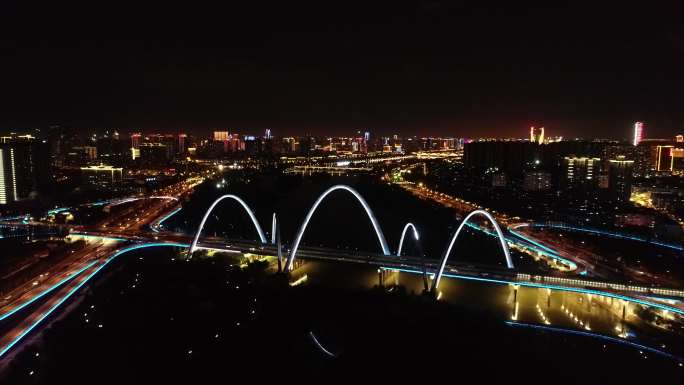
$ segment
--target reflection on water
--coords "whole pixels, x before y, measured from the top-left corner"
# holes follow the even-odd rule
[[[526,287],[450,278],[444,278],[440,284],[439,300],[492,314],[504,322],[508,321],[581,331],[608,336],[654,347],[684,357],[684,339],[680,333],[657,326],[643,319],[644,306],[619,299],[597,295],[542,288]],[[343,288],[370,288],[379,284],[381,277],[376,266],[315,261],[309,261],[293,272],[293,280],[306,274],[308,284],[321,285]],[[424,287],[422,275],[404,272],[390,271],[383,275],[384,284],[390,291],[393,286],[401,286],[409,293],[420,294]],[[673,313],[660,315],[674,319]],[[657,313],[668,313],[658,309]]]

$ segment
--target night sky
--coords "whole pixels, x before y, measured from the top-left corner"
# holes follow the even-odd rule
[[[670,137],[684,130],[684,36],[679,9],[614,4],[612,8],[574,2],[564,8],[509,6],[461,6],[439,1],[406,1],[384,2],[324,1],[314,3],[253,1],[217,9],[186,1],[182,7],[162,3],[144,8],[123,2],[90,2],[67,6],[3,1],[0,5],[0,131],[60,124],[82,129],[111,128],[200,133],[220,127],[244,133],[259,133],[269,126],[275,134],[349,134],[361,128],[377,134],[477,136],[525,136],[529,125],[545,125],[548,135],[627,138],[633,120],[645,120],[647,137]]]

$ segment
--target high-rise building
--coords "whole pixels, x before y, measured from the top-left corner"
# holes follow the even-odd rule
[[[643,140],[644,132],[643,122],[635,122],[634,125],[633,141],[633,145],[636,146]]]
[[[523,191],[533,192],[548,191],[551,187],[551,175],[549,172],[537,171],[532,171],[524,173],[523,184]]]
[[[563,176],[564,188],[570,190],[582,191],[587,192],[592,190],[598,186],[598,173],[600,165],[600,158],[565,156],[563,165],[564,171]]]
[[[171,148],[161,143],[143,143],[138,147],[139,153],[140,161],[143,166],[150,167],[163,167],[167,165],[172,156]]]
[[[264,148],[264,141],[260,138],[250,135],[246,135],[243,142],[244,146],[244,150],[250,155],[254,155],[258,154],[262,152]]]
[[[496,172],[491,175],[491,183],[492,187],[506,187],[507,185],[507,181],[508,179],[505,173],[501,172]]]
[[[619,202],[625,202],[629,201],[631,194],[632,179],[633,171],[634,161],[630,160],[626,160],[624,156],[620,156],[616,159],[609,160],[608,187],[612,199]]]
[[[673,171],[680,173],[684,170],[684,148],[678,148],[676,147],[671,150],[673,167]]]
[[[228,141],[230,138],[230,133],[227,131],[214,131],[213,134],[214,141]]]
[[[40,142],[29,136],[4,138],[0,144],[0,204],[5,204],[31,197],[40,192],[46,192],[51,185],[52,176],[48,143]]]
[[[670,145],[656,145],[655,148],[655,170],[659,172],[664,171],[673,171],[673,166],[674,161],[673,152],[674,146]]]
[[[498,169],[515,178],[521,177],[523,171],[527,165],[534,164],[539,158],[539,146],[528,141],[524,140],[488,140],[484,141],[476,141],[465,144],[464,149],[464,160],[466,167],[482,171],[490,169]]]
[[[298,143],[296,139],[293,137],[286,137],[282,139],[283,147],[284,152],[289,153],[293,153],[297,151],[297,147]]]
[[[14,148],[7,146],[2,146],[0,149],[0,204],[7,204],[19,200],[19,197],[17,189],[17,173],[18,163],[15,154]]]
[[[539,144],[543,144],[545,136],[544,131],[544,127],[534,128],[536,127],[532,126],[530,128],[530,142]]]
[[[676,143],[684,143],[684,135],[678,134],[680,135],[676,135],[675,139]]]
[[[95,146],[81,146],[77,147],[73,147],[72,150],[75,151],[82,153],[87,160],[89,161],[97,159],[97,147]]]
[[[213,133],[213,137],[215,142],[222,142],[223,144],[223,153],[227,153],[229,150],[231,146],[232,136],[228,131],[214,131]]]
[[[268,139],[272,139],[271,129],[267,129],[269,128],[265,129],[265,133],[264,138],[268,140]]]
[[[139,148],[139,147],[142,142],[142,137],[141,133],[135,133],[131,134],[131,148]]]
[[[140,153],[139,148],[142,142],[142,137],[141,133],[134,133],[132,134],[131,135],[131,157],[134,161],[135,160],[140,157]]]
[[[186,143],[187,135],[183,133],[179,133],[181,134],[178,134],[178,154],[180,155],[184,155],[186,151]]]

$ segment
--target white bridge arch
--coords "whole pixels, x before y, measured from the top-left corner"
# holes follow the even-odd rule
[[[267,243],[267,239],[253,212],[243,199],[237,196],[232,194],[227,194],[216,199],[213,203],[208,209],[203,217],[201,222],[196,232],[192,243],[187,254],[191,256],[196,249],[197,244],[202,230],[208,217],[218,203],[225,199],[232,199],[236,201],[241,204],[241,205],[248,214],[254,225],[258,233],[261,243],[265,244]]]
[[[434,279],[432,287],[433,292],[437,290],[448,258],[455,243],[463,228],[468,222],[473,215],[482,215],[488,219],[495,229],[497,234],[503,251],[505,255],[507,266],[509,269],[513,269],[514,267],[507,243],[499,226],[494,217],[486,211],[482,210],[474,210],[467,215],[461,222],[451,240],[444,254],[438,271]]]
[[[404,226],[400,239],[397,251],[397,256],[401,256],[402,246],[403,248],[404,239],[408,229],[411,228],[413,233],[414,238],[415,242],[419,240],[419,236],[418,232],[416,228],[413,224],[409,222]]]
[[[306,229],[311,218],[322,201],[331,193],[337,190],[343,190],[350,193],[361,203],[373,226],[384,254],[385,255],[391,255],[387,242],[377,221],[370,207],[361,195],[354,189],[346,185],[334,185],[322,193],[312,206],[302,224],[297,234],[291,250],[289,254],[285,269],[285,271],[290,271],[303,236]]]

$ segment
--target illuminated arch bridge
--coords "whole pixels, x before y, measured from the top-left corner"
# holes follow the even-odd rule
[[[285,270],[290,271],[296,258],[301,242],[310,221],[320,204],[332,193],[336,191],[341,191],[349,193],[360,203],[372,225],[384,255],[392,255],[383,232],[371,208],[359,192],[347,185],[334,185],[323,192],[316,200],[309,210],[296,235],[286,262]],[[460,224],[451,239],[442,257],[440,265],[433,282],[432,288],[434,292],[438,287],[448,258],[456,241],[467,223],[476,215],[485,217],[493,226],[496,231],[508,268],[513,269],[514,267],[504,235],[494,217],[484,210],[475,210],[467,215]],[[188,252],[189,257],[195,251],[203,228],[210,214],[221,201],[228,199],[237,201],[248,214],[255,228],[261,243],[266,244],[267,239],[253,211],[245,201],[233,194],[226,194],[215,200],[205,213],[196,231]],[[419,235],[415,226],[411,223],[407,223],[402,232],[397,252],[400,256],[407,230],[411,227],[415,242],[419,240]],[[274,214],[272,229],[276,228]],[[272,233],[272,243],[275,237]]]
[[[38,295],[0,316],[0,320],[8,318],[40,299],[62,287],[68,282],[77,277],[83,277],[80,281],[38,318],[31,321],[28,327],[4,346],[0,346],[0,358],[41,323],[46,318],[71,297],[84,285],[88,283],[97,273],[118,257],[135,250],[152,247],[188,248],[191,254],[195,249],[203,226],[211,212],[217,204],[226,199],[231,199],[237,201],[249,215],[254,225],[261,242],[265,244],[267,240],[253,212],[243,200],[233,194],[227,194],[217,199],[209,208],[204,216],[191,245],[176,243],[147,243],[127,246],[117,251],[103,260],[91,262],[79,271],[64,278]],[[603,296],[627,301],[684,315],[684,310],[658,302],[640,298],[626,296],[611,292],[582,288],[568,287],[529,282],[509,281],[499,279],[462,276],[447,274],[447,276],[496,283],[548,289]],[[383,233],[370,207],[360,194],[351,187],[343,185],[336,185],[322,193],[311,208],[300,227],[287,261],[287,269],[291,268],[300,243],[309,222],[321,202],[333,192],[338,190],[350,193],[356,198],[363,207],[374,228],[381,247],[385,255],[391,254]],[[452,237],[445,250],[438,270],[433,281],[432,291],[436,290],[442,277],[445,265],[455,243],[464,228],[473,216],[482,216],[492,223],[504,254],[508,268],[514,268],[507,245],[500,227],[492,216],[484,210],[475,210],[467,215],[460,224]],[[405,234],[411,228],[414,240],[419,241],[419,233],[413,224],[409,223],[403,229],[397,253],[400,256]],[[274,215],[272,226],[273,230],[277,229]],[[277,238],[273,237],[272,242]]]

